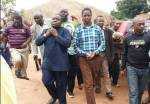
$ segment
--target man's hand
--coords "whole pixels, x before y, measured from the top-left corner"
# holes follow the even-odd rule
[[[87,59],[90,60],[94,58],[95,54],[96,53],[88,53],[87,55]]]
[[[46,37],[51,36],[51,29],[48,29],[44,35]]]
[[[55,28],[51,28],[50,32],[52,36],[57,37],[58,35],[58,33],[56,29]]]
[[[53,28],[48,29],[44,35],[45,37],[52,36],[57,37],[58,35],[58,34],[57,30],[52,27]]]
[[[19,47],[23,48],[26,48],[28,44],[26,42],[24,43]]]

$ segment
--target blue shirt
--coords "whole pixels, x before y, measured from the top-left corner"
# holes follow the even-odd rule
[[[75,31],[75,36],[74,38],[75,46],[77,54],[79,54],[79,56],[83,56],[87,55],[87,53],[95,52],[96,54],[100,54],[100,53],[105,51],[106,46],[105,45],[105,39],[103,30],[98,26],[93,24],[93,25],[86,27],[82,25],[78,26],[76,30]]]
[[[70,32],[66,29],[62,27],[56,29],[58,33],[58,36],[56,37],[51,36],[47,37],[43,36],[44,35],[39,36],[36,40],[36,44],[39,46],[43,44],[44,44],[44,54],[43,58],[42,69],[46,70],[57,71],[67,71],[69,68],[69,63],[67,49],[70,45],[71,41],[71,36]]]

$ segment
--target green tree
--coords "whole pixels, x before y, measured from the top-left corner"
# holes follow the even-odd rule
[[[11,9],[13,9],[14,4],[15,6],[16,0],[1,0],[0,9],[1,10],[4,12],[5,16],[8,16]]]
[[[16,0],[1,0],[1,7],[0,5],[1,9],[1,10],[5,11],[12,8],[15,4]]]
[[[146,12],[150,11],[150,9],[148,5],[147,0],[120,0],[116,2],[117,6],[116,11],[115,10],[111,11],[111,15],[112,15],[118,19],[132,18],[141,13],[142,12]]]

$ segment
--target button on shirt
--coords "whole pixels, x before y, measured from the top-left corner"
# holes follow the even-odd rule
[[[75,37],[74,39],[76,51],[79,55],[79,56],[83,56],[87,55],[87,53],[95,52],[96,54],[100,54],[100,53],[105,51],[106,46],[105,45],[105,39],[103,30],[98,26],[93,24],[93,25],[86,27],[82,25],[78,26],[76,30],[75,31]]]

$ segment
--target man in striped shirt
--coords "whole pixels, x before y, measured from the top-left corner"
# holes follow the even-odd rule
[[[30,43],[31,39],[31,34],[29,28],[24,26],[22,22],[22,18],[19,14],[15,15],[14,20],[12,26],[8,26],[5,30],[5,36],[7,37],[9,45],[10,45],[10,49],[12,58],[12,60],[14,63],[14,65],[16,69],[16,76],[19,78],[27,79],[28,80],[26,72],[28,61],[29,48],[28,45]]]
[[[105,42],[104,33],[99,26],[92,24],[91,20],[92,16],[92,12],[90,8],[84,8],[82,11],[82,18],[83,24],[79,25],[75,31],[75,37],[74,39],[76,51],[79,56],[79,62],[82,74],[83,74],[83,78],[84,82],[85,91],[87,102],[87,104],[96,104],[94,94],[94,89],[93,87],[95,83],[95,81],[97,77],[101,63],[101,55],[103,55],[106,45],[105,47]]]

